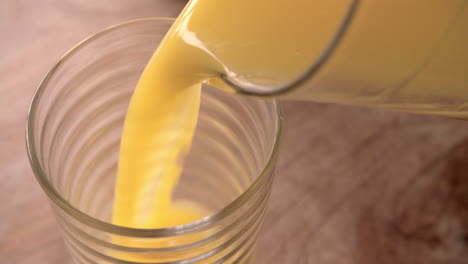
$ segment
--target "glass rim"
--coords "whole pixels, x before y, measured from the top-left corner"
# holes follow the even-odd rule
[[[30,103],[27,115],[25,135],[27,152],[30,165],[37,180],[42,188],[53,203],[77,220],[93,228],[113,234],[135,237],[165,237],[181,235],[201,230],[207,226],[217,222],[233,212],[251,198],[259,187],[271,177],[270,169],[274,166],[278,153],[280,140],[282,135],[283,117],[283,110],[281,104],[278,99],[273,99],[276,112],[276,124],[275,139],[267,161],[262,170],[253,183],[234,200],[213,214],[191,223],[167,228],[146,229],[126,227],[112,224],[93,217],[83,212],[64,199],[55,189],[47,178],[46,174],[40,165],[39,158],[36,151],[34,133],[35,129],[34,125],[36,116],[36,111],[40,105],[42,95],[47,86],[49,80],[60,66],[64,62],[72,55],[79,51],[83,47],[97,38],[109,33],[118,28],[140,22],[155,21],[174,21],[174,18],[160,17],[154,18],[147,18],[132,20],[111,26],[87,37],[69,50],[58,60],[46,74],[40,82],[34,93]]]

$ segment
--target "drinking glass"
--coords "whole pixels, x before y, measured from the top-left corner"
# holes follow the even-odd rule
[[[119,146],[124,118],[132,92],[148,60],[173,23],[173,19],[155,18],[127,22],[102,31],[85,40],[70,50],[47,74],[39,86],[32,100],[28,116],[26,138],[30,164],[40,185],[48,196],[63,232],[64,239],[76,263],[248,263],[252,261],[255,242],[261,226],[272,184],[282,124],[282,113],[280,104],[274,99],[263,100],[233,95],[208,86],[202,89],[200,113],[192,147],[186,158],[184,172],[174,193],[174,199],[186,199],[200,204],[211,212],[209,216],[189,224],[161,229],[141,229],[118,226],[111,223]]]

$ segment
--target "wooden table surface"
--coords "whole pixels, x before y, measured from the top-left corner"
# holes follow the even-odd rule
[[[360,108],[311,103],[287,102],[285,106],[285,134],[275,184],[258,249],[258,263],[335,264],[387,263],[424,264],[442,263],[455,264],[468,263],[468,123],[463,121]],[[39,263],[63,264],[71,262],[46,198],[32,174],[27,159],[24,140],[24,128],[28,103],[37,85],[46,72],[64,52],[85,37],[102,28],[131,19],[155,16],[175,17],[186,2],[182,0],[0,0],[0,163],[0,263],[34,264]]]

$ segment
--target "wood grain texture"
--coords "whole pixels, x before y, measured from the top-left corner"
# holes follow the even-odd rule
[[[285,105],[285,133],[273,191],[258,249],[258,263],[335,264],[387,263],[416,264],[468,263],[468,123],[463,121],[352,107],[288,101]],[[131,19],[155,16],[175,17],[185,4],[184,0],[38,0],[1,0],[0,5],[0,160],[1,164],[0,185],[0,263],[34,264],[39,263],[63,264],[71,262],[46,198],[33,176],[27,160],[24,141],[24,127],[28,103],[39,81],[58,58],[68,49],[85,37],[105,27]]]

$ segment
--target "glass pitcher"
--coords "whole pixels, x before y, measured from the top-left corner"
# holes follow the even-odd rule
[[[260,62],[250,68],[250,72],[220,73],[218,78],[213,78],[207,83],[223,89],[233,90],[237,93],[258,96],[279,96],[287,99],[304,100],[361,105],[420,113],[449,116],[459,118],[468,118],[468,5],[468,0],[347,0],[313,1],[295,0],[288,5],[304,5],[287,14],[255,34],[277,34],[276,43],[268,43],[279,47],[265,65]],[[308,50],[296,58],[287,51],[281,52],[281,45],[291,47],[293,42],[297,42],[298,48]],[[284,66],[256,76],[251,74],[256,67],[258,72],[269,63],[281,64],[285,60]],[[307,8],[307,17],[303,19],[289,20],[303,8]],[[289,24],[290,32],[284,34],[275,28],[283,22]],[[284,13],[288,13],[287,4],[271,2],[269,5],[285,5]],[[290,70],[291,64],[287,60],[294,60],[298,62],[294,69]],[[223,60],[227,68],[236,66]],[[235,30],[226,23],[226,31]],[[256,56],[253,52],[245,56]],[[244,31],[249,31],[249,27],[244,27]],[[278,73],[289,72],[285,76]]]

